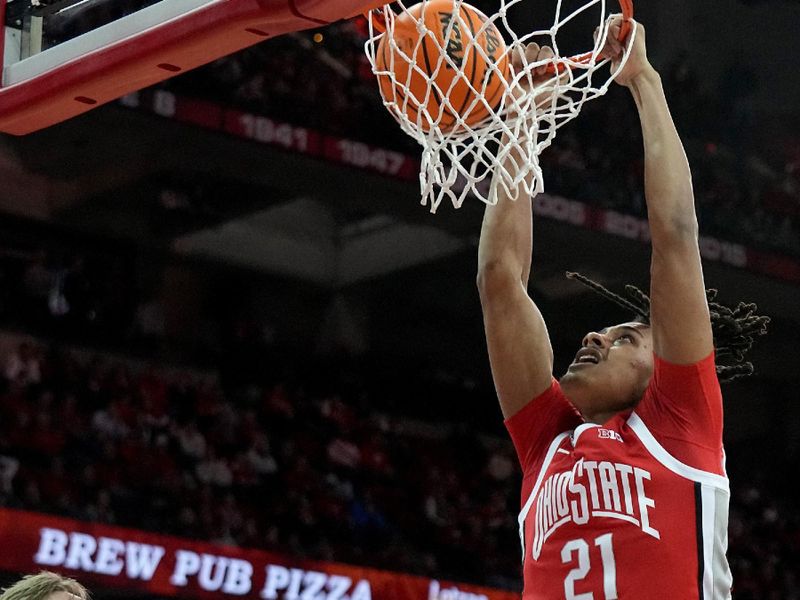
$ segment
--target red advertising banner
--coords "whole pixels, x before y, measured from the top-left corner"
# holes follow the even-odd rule
[[[49,569],[69,575],[90,586],[115,587],[166,597],[193,598],[239,598],[269,600],[519,600],[515,593],[335,563],[301,560],[274,553],[211,544],[118,527],[89,523],[34,513],[0,508],[0,570],[27,573]]]

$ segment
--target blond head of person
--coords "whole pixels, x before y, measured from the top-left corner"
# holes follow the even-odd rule
[[[27,575],[13,585],[3,590],[0,594],[0,600],[89,600],[89,593],[81,584],[74,580],[49,571],[43,571],[34,575]]]

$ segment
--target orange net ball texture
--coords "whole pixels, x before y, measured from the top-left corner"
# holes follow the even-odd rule
[[[469,126],[475,126],[485,119],[499,104],[506,85],[509,69],[505,43],[494,22],[484,27],[488,19],[482,12],[464,3],[455,15],[453,0],[430,0],[411,7],[396,18],[392,37],[397,47],[391,45],[389,34],[384,34],[379,43],[376,54],[377,70],[392,72],[378,75],[381,92],[385,102],[396,102],[398,110],[404,112],[411,121],[428,132],[434,124],[443,132],[449,132],[458,127],[457,115]],[[427,32],[421,36],[416,22],[423,22]],[[456,67],[441,59],[443,51]]]

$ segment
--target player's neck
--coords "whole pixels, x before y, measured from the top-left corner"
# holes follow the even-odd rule
[[[606,423],[622,411],[600,411],[598,412],[586,413],[582,413],[582,416],[585,422],[600,425],[602,425]]]

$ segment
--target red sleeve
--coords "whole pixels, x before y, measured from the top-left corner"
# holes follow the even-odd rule
[[[541,463],[551,443],[558,434],[574,429],[583,422],[580,414],[563,393],[557,380],[553,379],[550,388],[532,400],[517,413],[504,421],[510,434],[525,477],[537,471],[536,466]]]
[[[716,373],[714,352],[694,365],[676,365],[654,355],[654,374],[642,400],[635,410],[665,449],[673,456],[687,465],[724,476],[722,439],[723,423],[722,395]]]

